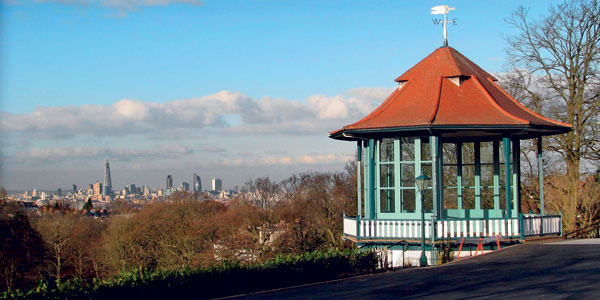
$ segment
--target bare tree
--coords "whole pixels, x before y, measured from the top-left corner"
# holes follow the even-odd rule
[[[532,22],[528,17],[528,10],[523,7],[518,8],[506,21],[518,30],[516,35],[507,37],[508,46],[507,50],[514,76],[505,82],[511,94],[537,112],[573,125],[573,132],[553,137],[547,147],[562,156],[566,164],[566,170],[569,177],[578,180],[580,176],[581,161],[586,159],[593,160],[600,158],[600,124],[599,120],[600,106],[600,81],[598,75],[600,60],[600,7],[597,0],[567,1],[550,9],[547,16]]]
[[[60,283],[63,276],[64,268],[69,265],[69,252],[70,244],[74,235],[78,218],[79,216],[72,214],[67,214],[63,215],[57,212],[51,215],[46,215],[37,220],[36,224],[36,229],[41,235],[49,251],[49,260],[50,262],[49,271],[55,278],[57,283]]]
[[[280,190],[280,185],[274,181],[270,180],[268,176],[267,176],[252,180],[251,178],[245,185],[245,186],[250,194],[255,205],[263,210],[267,210],[272,208],[272,204],[275,202],[277,194]]]

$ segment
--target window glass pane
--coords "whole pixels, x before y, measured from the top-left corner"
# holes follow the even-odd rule
[[[431,163],[424,163],[420,166],[422,167],[421,173],[418,174],[417,176],[418,176],[422,173],[426,175],[427,177],[432,178],[432,168]],[[430,182],[430,186],[432,183],[433,182]]]
[[[445,187],[450,186],[454,186],[454,188],[457,184],[457,166],[443,166],[443,179],[444,185]]]
[[[446,164],[456,164],[456,145],[453,143],[443,143],[442,150],[443,148],[443,163]]]
[[[394,161],[394,160],[393,139],[390,138],[386,138],[381,140],[380,145],[380,162],[390,162]]]
[[[404,187],[415,187],[415,169],[414,164],[400,164],[401,170],[401,186]]]
[[[403,210],[406,211],[414,211],[415,209],[415,190],[413,189],[403,189],[402,191],[401,189],[402,196],[402,200]]]
[[[474,162],[474,143],[463,143],[462,146],[462,163],[465,164],[473,164]]]
[[[401,139],[401,161],[414,161],[414,148],[414,138],[410,137],[406,137]]]
[[[385,165],[380,165],[380,187],[393,187],[394,185],[394,165],[392,164],[383,164]]]
[[[475,167],[474,165],[469,165],[465,166],[462,166],[462,175],[461,179],[462,183],[462,186],[467,187],[474,187]]]
[[[481,168],[481,185],[484,186],[493,186],[493,166],[491,165],[482,165]]]
[[[505,183],[505,168],[504,164],[500,164],[499,167],[499,183],[501,187],[503,187]]]
[[[443,190],[444,204],[444,208],[447,209],[457,209],[457,193],[456,189],[445,189]]]
[[[475,196],[474,189],[470,188],[463,188],[462,191],[462,208],[465,209],[474,209],[475,207],[474,202],[475,204]]]
[[[391,213],[395,212],[395,193],[393,189],[381,189],[380,192],[380,211],[383,213]]]
[[[493,193],[493,189],[491,188],[482,188],[481,191],[481,202],[482,200],[481,207],[484,209],[494,209]]]
[[[432,159],[431,156],[431,148],[429,139],[428,137],[426,138],[421,138],[421,160],[423,161],[427,161]]]
[[[424,192],[424,202],[425,210],[428,211],[432,211],[433,209],[433,190],[431,189],[429,189]]]
[[[504,210],[506,207],[506,199],[505,190],[504,186],[501,186],[499,192],[499,199],[500,209]]]
[[[480,145],[480,157],[481,163],[493,163],[493,153],[492,142],[481,142]]]
[[[505,159],[504,158],[505,153],[504,152],[504,143],[501,139],[501,141],[499,141],[499,161],[502,163],[504,163]],[[513,144],[509,142],[509,157],[511,157],[511,162],[512,160],[512,152],[510,149],[510,145]]]

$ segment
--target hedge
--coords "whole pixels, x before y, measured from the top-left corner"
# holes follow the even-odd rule
[[[41,281],[37,287],[27,292],[16,291],[0,293],[0,299],[109,299],[114,300],[124,298],[137,299],[170,299],[189,298],[202,299],[222,297],[329,280],[346,277],[358,274],[374,272],[377,268],[378,258],[374,252],[357,250],[311,252],[296,256],[279,256],[264,263],[244,265],[237,263],[225,262],[210,268],[186,269],[171,271],[139,272],[134,270],[109,279],[86,284],[77,279],[67,281],[51,287],[45,281]]]

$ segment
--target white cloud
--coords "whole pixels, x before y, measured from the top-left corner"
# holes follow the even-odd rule
[[[296,172],[340,167],[353,157],[353,148],[350,144],[333,141],[327,138],[327,133],[362,118],[383,101],[389,90],[382,88],[352,90],[336,96],[316,95],[301,101],[267,97],[256,99],[240,93],[225,91],[202,97],[165,102],[147,102],[136,99],[123,99],[107,105],[95,105],[36,107],[33,112],[22,114],[0,112],[0,175],[3,185],[12,187],[47,184],[51,186],[66,182],[93,182],[102,176],[102,160],[107,159],[115,163],[115,181],[118,174],[123,174],[122,181],[154,178],[169,170],[196,170],[239,181],[273,171],[281,177]],[[52,171],[53,179],[41,175]]]
[[[114,104],[115,109],[117,113],[127,119],[138,121],[146,119],[150,116],[149,110],[148,106],[144,105],[141,101],[128,99],[124,99]]]
[[[163,145],[153,149],[139,149],[116,147],[74,147],[34,148],[19,152],[15,155],[15,159],[22,162],[41,161],[74,160],[73,159],[100,159],[109,157],[119,160],[137,157],[149,158],[156,157],[175,157],[193,153],[194,151],[184,146],[176,145]]]
[[[280,155],[246,158],[227,159],[219,162],[218,164],[222,166],[235,167],[252,167],[261,166],[284,165],[288,166],[291,165],[317,165],[321,164],[344,163],[354,158],[352,157],[354,156],[341,154],[314,154],[310,155],[302,155],[296,156]]]
[[[0,132],[7,135],[32,137],[46,139],[68,138],[78,136],[123,136],[130,135],[151,136],[172,136],[185,137],[186,131],[190,134],[195,133],[194,129],[215,129],[217,134],[261,134],[265,135],[286,133],[305,134],[323,134],[359,119],[376,107],[384,99],[372,96],[388,89],[376,88],[351,93],[329,97],[322,95],[311,96],[304,102],[266,97],[261,99],[254,99],[240,93],[225,91],[199,98],[172,101],[163,103],[142,101],[133,99],[123,99],[110,105],[91,105],[48,107],[38,107],[29,114],[0,113]],[[233,125],[227,120],[235,120]]]

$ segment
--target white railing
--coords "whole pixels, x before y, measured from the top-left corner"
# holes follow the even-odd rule
[[[561,216],[547,216],[527,215],[523,215],[523,236],[539,236],[549,234],[561,234],[561,230],[562,224]]]
[[[436,239],[451,238],[457,238],[494,237],[498,236],[505,237],[519,237],[552,234],[561,234],[561,216],[543,216],[525,215],[522,217],[522,226],[519,218],[499,219],[446,219],[434,221]],[[360,219],[357,227],[357,218],[345,217],[343,222],[344,228],[344,235],[356,237],[358,228],[358,238],[381,239],[421,239],[421,220],[370,220]],[[432,220],[424,220],[425,238],[430,239],[432,234]],[[523,232],[519,229],[523,226]]]
[[[437,221],[437,238],[446,238],[479,237],[512,236],[519,236],[519,220],[515,218],[511,219],[490,219],[486,220],[482,219],[461,219],[441,220]]]
[[[356,219],[343,218],[343,225],[344,233],[345,235],[356,236]]]
[[[408,238],[412,239],[417,238],[421,238],[421,220],[360,220],[359,230],[361,237],[384,238]],[[431,238],[431,221],[425,221],[425,238]],[[356,220],[354,220],[354,224],[356,224]]]

